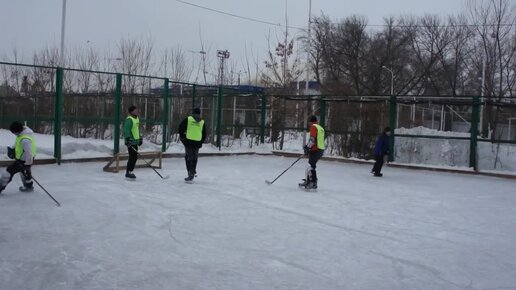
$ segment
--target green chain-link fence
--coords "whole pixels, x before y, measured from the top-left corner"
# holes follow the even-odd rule
[[[25,121],[35,132],[47,135],[54,145],[52,152],[42,152],[44,156],[54,156],[59,163],[66,148],[62,148],[62,136],[68,136],[112,141],[112,147],[106,149],[111,155],[120,151],[121,126],[127,114],[128,107],[134,105],[139,108],[142,127],[147,141],[164,151],[171,142],[178,142],[177,129],[180,122],[196,107],[200,108],[207,125],[207,141],[219,147],[232,147],[236,141],[249,147],[269,142],[273,149],[289,149],[288,142],[294,140],[299,148],[306,137],[306,119],[313,114],[317,115],[327,132],[327,155],[370,159],[376,136],[387,126],[395,129],[391,145],[391,160],[404,163],[436,164],[484,169],[510,167],[509,161],[516,153],[516,101],[507,98],[405,96],[307,96],[276,94],[253,86],[209,86],[171,81],[167,78],[9,63],[0,62],[0,126],[5,129],[14,120]]]

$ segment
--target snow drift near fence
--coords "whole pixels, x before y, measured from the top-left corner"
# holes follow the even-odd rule
[[[402,163],[419,164],[456,167],[463,168],[469,167],[470,144],[470,140],[457,140],[435,139],[403,137],[395,137],[395,162]],[[510,144],[502,144],[487,142],[478,142],[478,166],[480,170],[490,170],[516,172],[516,145]],[[430,136],[457,137],[470,137],[470,133],[440,131],[423,127],[409,128],[411,129],[402,128],[396,129],[395,134],[419,135]]]
[[[457,140],[435,139],[403,137],[396,137],[395,142],[395,159],[397,163],[403,163],[460,168],[469,168],[470,140]],[[480,170],[489,171],[497,171],[516,172],[516,145],[506,144],[495,144],[488,142],[478,142],[478,163]],[[62,159],[70,159],[112,156],[113,140],[84,139],[62,136]],[[213,153],[217,152],[230,153],[269,153],[273,150],[279,150],[279,142],[256,145],[253,137],[246,136],[244,132],[240,138],[234,139],[224,136],[222,140],[223,147],[219,150],[215,145],[206,144],[201,148],[200,153]],[[470,133],[454,132],[445,132],[422,127],[408,129],[404,128],[396,129],[396,134],[454,137],[470,137]],[[38,159],[52,158],[54,150],[54,135],[34,134],[38,145]],[[282,151],[302,153],[303,133],[293,131],[286,132]],[[10,131],[0,129],[0,160],[7,159],[5,147],[14,145],[14,136]],[[183,153],[184,149],[182,143],[174,142],[168,145],[166,153]],[[161,151],[161,145],[154,144],[146,140],[140,150],[145,151]],[[121,140],[120,152],[125,152],[126,148]],[[332,149],[327,147],[326,156],[331,156]]]

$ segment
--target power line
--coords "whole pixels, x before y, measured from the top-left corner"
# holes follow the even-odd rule
[[[285,26],[279,23],[275,23],[267,21],[249,17],[239,15],[219,10],[207,7],[192,3],[180,0],[175,0],[178,2],[195,7],[206,10],[214,12],[225,15],[231,16],[237,18],[259,23],[280,27],[285,27]],[[288,28],[303,30],[303,28],[291,26],[288,26]]]
[[[391,25],[387,24],[366,24],[365,27],[389,27],[406,28],[413,27],[417,28],[430,27],[442,28],[457,27],[498,27],[496,26],[505,27],[516,26],[516,23],[504,23],[500,24],[456,24],[434,25],[425,25],[417,24],[413,25],[399,24],[395,24]],[[279,23],[275,23],[268,21],[258,19],[227,12],[215,9],[185,1],[181,0],[176,0],[176,1],[187,5],[217,13],[249,21],[270,25],[278,27],[285,27],[300,30],[305,30],[305,28],[294,26],[286,26]]]

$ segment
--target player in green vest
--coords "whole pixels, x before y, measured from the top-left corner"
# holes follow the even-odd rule
[[[23,192],[29,192],[33,191],[33,184],[31,172],[31,166],[33,163],[34,158],[36,154],[36,146],[32,130],[19,122],[13,122],[10,126],[10,130],[16,137],[14,147],[8,147],[8,154],[9,158],[16,160],[3,171],[0,178],[0,193],[3,191],[16,173],[20,173],[21,181],[22,179],[23,186],[19,187],[19,190]]]
[[[140,121],[138,116],[140,111],[134,106],[130,106],[128,111],[129,115],[126,119],[124,123],[123,131],[123,135],[126,145],[128,149],[129,158],[128,159],[126,173],[125,177],[130,180],[134,180],[136,177],[133,171],[135,167],[138,157],[138,146],[142,146],[143,140],[139,128]]]
[[[186,117],[179,125],[179,130],[180,139],[185,147],[185,159],[186,167],[188,175],[185,179],[186,182],[191,182],[196,175],[197,171],[196,172],[198,157],[198,153],[204,142],[206,134],[206,126],[204,120],[200,117],[200,108],[195,108],[190,116]]]
[[[304,152],[308,157],[309,167],[307,167],[305,176],[306,176],[302,183],[299,184],[300,187],[304,187],[306,189],[316,189],[318,180],[316,170],[316,165],[318,161],[323,155],[325,147],[325,131],[323,127],[318,124],[316,116],[311,116],[308,121],[309,121],[309,128],[310,137],[308,143],[304,147]]]

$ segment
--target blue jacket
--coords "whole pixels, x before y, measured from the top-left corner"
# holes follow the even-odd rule
[[[384,133],[378,137],[376,141],[374,151],[374,155],[379,156],[390,153],[389,152],[390,138],[387,134]]]

